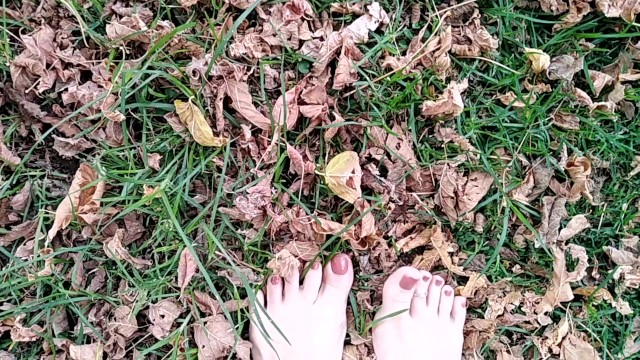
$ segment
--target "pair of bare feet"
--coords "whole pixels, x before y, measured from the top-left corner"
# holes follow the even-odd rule
[[[347,329],[346,310],[348,296],[354,277],[352,264],[348,256],[338,253],[322,271],[320,263],[314,263],[305,276],[304,282],[300,286],[300,274],[296,272],[288,278],[273,277],[268,280],[266,295],[261,291],[257,295],[259,305],[252,309],[253,315],[250,331],[254,360],[338,360],[342,358],[343,344]],[[384,284],[382,306],[376,316],[376,325],[373,329],[373,345],[378,360],[426,360],[430,359],[445,360],[461,360],[463,341],[463,327],[466,315],[466,298],[454,296],[454,291],[441,277],[410,267],[403,267],[394,272]]]

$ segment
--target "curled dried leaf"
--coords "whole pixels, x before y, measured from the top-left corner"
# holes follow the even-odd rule
[[[554,258],[553,265],[553,274],[552,283],[543,298],[536,311],[541,314],[551,311],[558,305],[563,302],[571,301],[574,297],[571,287],[571,283],[579,281],[586,276],[586,270],[588,266],[588,258],[584,247],[574,244],[569,244],[566,249],[578,263],[572,272],[567,271],[567,261],[565,255],[565,250],[557,248],[552,249]]]
[[[353,203],[362,196],[361,186],[362,172],[359,162],[359,158],[357,153],[352,151],[347,151],[337,155],[329,161],[326,167],[324,175],[325,180],[328,186],[336,195],[349,202]]]
[[[532,70],[536,75],[544,71],[549,67],[550,63],[550,56],[541,50],[537,49],[529,48],[525,48],[524,51]]]
[[[547,70],[547,77],[551,80],[561,80],[572,81],[574,74],[583,69],[583,58],[576,58],[570,55],[561,55],[552,59]]]
[[[197,143],[204,146],[219,147],[226,145],[230,141],[226,138],[213,136],[213,131],[205,119],[199,107],[193,103],[190,99],[187,103],[177,99],[174,103],[178,116],[183,125],[185,125]]]
[[[275,257],[270,260],[267,265],[267,268],[272,269],[274,276],[279,276],[283,278],[289,278],[298,271],[301,262],[286,249],[283,249],[276,254]]]
[[[448,85],[443,94],[439,96],[437,100],[434,101],[430,100],[425,101],[422,105],[422,115],[428,117],[434,117],[453,118],[461,114],[464,108],[464,104],[461,93],[467,89],[469,80],[465,79],[459,83],[453,81]]]
[[[197,263],[190,250],[185,247],[181,253],[179,262],[178,267],[178,285],[181,290],[181,295],[188,285],[191,279],[196,273],[198,269]]]

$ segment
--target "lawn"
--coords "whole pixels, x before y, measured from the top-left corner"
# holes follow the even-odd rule
[[[640,359],[640,247],[640,122],[637,117],[640,44],[639,6],[630,0],[560,1],[365,2],[210,0],[123,1],[87,0],[1,0],[0,30],[0,359],[249,359],[248,308],[267,278],[344,252],[353,259],[356,278],[350,297],[344,359],[374,359],[370,331],[386,276],[400,266],[411,265],[443,275],[469,303],[464,352],[465,359]]]

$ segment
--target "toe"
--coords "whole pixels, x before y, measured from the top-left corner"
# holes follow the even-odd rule
[[[350,258],[345,254],[336,254],[333,258],[325,267],[319,296],[330,301],[337,301],[341,304],[346,304],[349,292],[352,285],[354,276],[353,271],[353,267]]]
[[[295,299],[299,296],[300,276],[299,269],[296,267],[287,278],[283,278],[284,282],[284,288],[283,297],[285,301],[289,301]]]
[[[430,284],[429,289],[427,295],[427,302],[428,312],[433,315],[437,315],[438,311],[442,289],[444,285],[444,280],[441,276],[437,275],[433,277],[433,278]]]
[[[454,300],[453,291],[453,287],[447,285],[442,288],[438,310],[438,314],[440,318],[448,320],[450,318]]]
[[[267,308],[270,310],[277,309],[281,307],[283,302],[283,281],[281,277],[277,276],[272,276],[267,283]]]
[[[467,298],[460,296],[455,296],[453,303],[453,308],[451,312],[451,317],[457,328],[461,331],[463,328],[466,317],[467,305]]]
[[[383,307],[385,315],[400,311],[409,309],[418,283],[422,277],[420,271],[412,267],[406,266],[395,271],[386,281],[383,288]]]
[[[315,261],[311,266],[307,272],[305,276],[301,292],[304,299],[310,302],[315,302],[318,296],[320,287],[322,282],[322,276],[321,265],[319,261]]]
[[[423,317],[427,312],[427,308],[426,295],[427,295],[430,282],[431,282],[432,276],[429,272],[425,271],[420,271],[421,278],[416,285],[415,292],[412,298],[411,302],[410,311],[412,316],[417,317]]]

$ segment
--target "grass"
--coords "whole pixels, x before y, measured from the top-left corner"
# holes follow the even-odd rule
[[[56,312],[67,312],[71,329],[78,326],[74,341],[80,344],[88,338],[87,331],[100,332],[87,317],[93,305],[102,303],[120,306],[130,297],[142,332],[126,349],[137,349],[144,358],[196,358],[197,348],[191,339],[191,326],[203,317],[193,305],[179,318],[170,336],[160,341],[146,333],[145,306],[165,298],[181,296],[175,281],[180,253],[186,247],[198,256],[200,275],[193,279],[185,297],[191,298],[194,290],[209,292],[219,301],[247,298],[255,302],[252,290],[258,286],[239,274],[242,266],[265,278],[276,242],[266,228],[253,232],[251,224],[234,221],[219,209],[233,206],[234,194],[240,194],[261,179],[249,170],[263,171],[272,177],[277,194],[290,193],[290,206],[297,205],[310,215],[323,210],[335,222],[352,213],[351,207],[334,199],[326,185],[318,181],[308,195],[288,192],[291,183],[285,146],[279,146],[276,163],[266,164],[234,157],[231,146],[218,149],[203,148],[175,133],[162,117],[173,109],[173,100],[193,96],[203,104],[203,92],[192,91],[182,68],[191,61],[187,54],[167,51],[170,40],[181,31],[215,57],[224,57],[233,33],[245,19],[255,22],[254,6],[234,16],[236,20],[226,36],[214,38],[209,31],[225,21],[220,4],[211,4],[209,13],[187,13],[171,2],[160,2],[154,19],[171,19],[177,28],[156,40],[131,68],[125,67],[122,58],[134,58],[103,36],[108,17],[101,15],[105,0],[93,0],[87,10],[74,1],[60,2],[72,12],[80,26],[72,33],[75,44],[91,41],[100,45],[115,69],[113,93],[120,95],[120,111],[128,116],[122,124],[123,146],[115,147],[101,145],[70,160],[60,158],[51,147],[56,127],[28,127],[41,137],[25,145],[19,137],[19,114],[15,105],[5,105],[0,112],[6,146],[20,151],[25,161],[15,169],[0,164],[0,200],[14,196],[28,180],[33,183],[32,200],[22,219],[37,219],[39,232],[44,234],[80,160],[95,164],[109,188],[102,207],[119,209],[118,214],[98,227],[99,231],[122,222],[127,214],[142,214],[147,235],[129,247],[133,256],[145,256],[154,263],[145,272],[106,257],[98,238],[81,236],[83,225],[73,220],[65,236],[56,243],[54,256],[57,269],[53,275],[29,281],[24,275],[42,269],[43,259],[23,260],[13,255],[20,242],[0,250],[0,298],[14,306],[0,310],[0,320],[26,313],[25,325],[53,323]],[[511,201],[506,194],[521,182],[527,169],[518,159],[518,155],[531,160],[539,158],[554,167],[558,178],[566,177],[557,163],[560,148],[608,161],[611,166],[594,171],[606,206],[592,206],[583,200],[568,205],[569,215],[586,214],[593,227],[571,240],[585,247],[603,280],[597,285],[615,292],[615,282],[607,272],[613,269],[601,247],[617,244],[622,233],[640,235],[629,223],[640,214],[637,206],[640,177],[626,178],[640,146],[640,123],[634,119],[572,107],[567,90],[558,84],[551,93],[541,94],[534,105],[520,110],[501,104],[495,97],[509,91],[524,94],[523,80],[535,81],[527,67],[522,47],[539,48],[552,56],[574,52],[585,56],[585,71],[575,78],[588,79],[586,68],[599,70],[615,61],[640,34],[636,25],[592,13],[574,27],[554,33],[551,28],[559,19],[538,10],[517,8],[511,0],[479,1],[484,23],[500,44],[496,52],[476,59],[451,58],[459,79],[469,78],[469,89],[464,93],[465,111],[450,123],[479,150],[479,162],[462,165],[469,170],[483,170],[494,176],[495,184],[477,208],[487,219],[484,235],[476,233],[468,223],[450,224],[440,211],[422,214],[425,219],[435,218],[451,229],[462,252],[468,256],[465,266],[480,260],[483,272],[493,283],[508,278],[512,284],[542,295],[552,272],[552,256],[544,249],[514,246],[512,220],[517,216],[534,226],[540,221],[538,209]],[[368,64],[360,63],[354,94],[332,90],[343,118],[354,124],[361,118],[390,130],[393,120],[407,123],[420,165],[425,166],[463,153],[455,146],[443,146],[428,134],[434,122],[420,117],[420,104],[447,86],[429,69],[404,75],[400,72],[378,79],[389,72],[378,65],[386,54],[404,54],[409,43],[426,21],[414,26],[406,22],[413,2],[382,1],[383,8],[393,14],[391,23],[360,47]],[[622,316],[608,304],[579,298],[551,314],[554,321],[573,313],[584,315],[572,318],[578,331],[586,333],[605,359],[618,359],[632,328],[633,316]],[[2,16],[0,25],[0,83],[11,83],[7,61],[20,53],[19,34],[32,31],[28,24]],[[105,291],[97,293],[71,287],[80,260],[92,267],[106,270]],[[254,69],[262,72],[267,64],[295,70],[298,80],[312,65],[311,60],[285,48],[282,54],[261,59]],[[506,336],[540,358],[532,339],[543,335],[544,327],[529,331],[516,325],[500,327],[495,337]],[[13,343],[6,333],[0,336],[0,349],[12,351],[19,358],[37,358],[43,352],[39,342]],[[550,115],[559,108],[576,113],[581,119],[580,131],[564,131],[550,124]],[[358,305],[353,292],[350,299],[358,331],[368,331],[372,315]],[[253,89],[254,103],[265,106],[281,92],[265,89],[264,78]],[[248,323],[245,310],[224,313],[241,336],[247,337]],[[324,261],[339,251],[351,252],[349,245],[333,235],[324,246]],[[347,146],[337,139],[327,144],[320,136],[319,154],[336,153]],[[307,145],[299,130],[307,127],[307,118],[300,127],[283,135],[290,144]],[[149,169],[148,153],[163,154],[160,171]],[[372,274],[357,274],[356,290],[368,290]],[[640,298],[633,291],[619,295],[640,312]],[[207,201],[199,201],[191,186],[198,181],[207,189]],[[220,271],[229,270],[242,278],[242,285],[233,285]],[[638,104],[638,90],[626,88],[625,100]],[[492,340],[481,349],[479,355],[493,360]],[[41,339],[53,346],[54,332],[47,325]],[[330,1],[318,0],[311,2],[318,12],[329,9]],[[143,186],[159,187],[158,197],[143,196]],[[506,164],[495,156],[503,148],[514,158]],[[65,121],[87,120],[80,109],[66,117]],[[235,125],[240,123],[233,112],[225,108],[225,120]],[[46,107],[59,101],[54,91],[45,98]],[[577,79],[576,86],[589,92],[592,83]],[[380,220],[389,212],[374,205],[376,217]],[[354,16],[334,17],[335,22],[349,24]],[[364,139],[355,139],[353,145],[358,151],[366,147]],[[481,318],[486,305],[471,310],[472,315]],[[419,3],[424,11],[435,12],[435,4]],[[364,193],[371,204],[382,201],[372,193]],[[580,41],[590,41],[595,47],[586,52]],[[98,126],[97,115],[86,133]],[[432,18],[426,37],[437,23]],[[517,264],[524,270],[517,273],[512,268]]]

